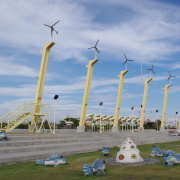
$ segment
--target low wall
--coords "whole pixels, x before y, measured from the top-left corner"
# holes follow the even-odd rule
[[[58,133],[63,132],[75,132],[78,130],[76,129],[55,129],[55,132],[57,133],[60,132]],[[28,129],[15,129],[10,132],[12,133],[28,133],[29,132]],[[145,129],[144,132],[153,132],[151,131],[155,132],[157,130],[153,129]],[[177,129],[165,129],[165,131],[170,131],[175,130]],[[50,132],[50,130],[48,129],[46,129],[46,132]],[[40,131],[43,132],[43,130]],[[129,132],[131,132],[130,130]],[[111,133],[111,130],[110,131]]]
[[[55,129],[55,131],[56,133],[61,132],[75,132],[78,130],[76,129]],[[27,129],[15,129],[10,132],[12,133],[27,133],[30,131]],[[50,132],[50,129],[46,129],[46,132]],[[43,130],[40,131],[43,132]]]

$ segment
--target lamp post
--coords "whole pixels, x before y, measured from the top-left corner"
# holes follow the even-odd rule
[[[177,116],[178,112],[176,112],[176,130],[177,128]]]
[[[141,105],[141,113],[142,111],[142,103]],[[140,120],[139,122],[139,128],[140,126]],[[138,126],[137,124],[137,128],[138,130]],[[141,120],[141,115],[140,118]]]
[[[103,102],[100,102],[99,106],[100,104],[100,133],[102,133],[101,124],[101,107],[103,104]]]
[[[158,131],[158,123],[157,114],[158,110],[156,110],[156,116],[157,128],[157,133]]]
[[[55,134],[55,116],[56,104],[56,100],[58,99],[59,95],[55,95],[54,98],[54,130],[53,134]]]
[[[134,107],[133,106],[131,107],[132,113],[132,133],[134,133],[133,122],[133,111]]]

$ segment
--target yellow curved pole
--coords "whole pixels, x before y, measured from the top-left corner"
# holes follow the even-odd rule
[[[121,71],[120,75],[117,76],[120,77],[119,84],[117,99],[116,106],[115,115],[114,122],[112,130],[112,132],[117,132],[119,131],[118,126],[118,122],[120,110],[121,101],[123,88],[124,78],[125,74],[129,71],[128,70],[122,71]]]
[[[92,76],[94,64],[99,61],[97,60],[99,59],[93,59],[95,60],[90,60],[88,65],[86,66],[88,69],[87,73],[86,82],[84,93],[83,101],[82,106],[81,115],[79,125],[77,128],[77,132],[85,132],[85,126],[84,126],[86,118],[86,114],[88,102],[90,90]]]
[[[143,84],[145,84],[144,92],[143,101],[141,114],[140,127],[143,128],[144,126],[145,111],[146,107],[147,98],[148,92],[149,82],[153,79],[151,78],[147,79],[146,80]]]
[[[165,88],[162,89],[165,89],[164,99],[163,110],[162,116],[161,127],[160,129],[161,131],[165,129],[164,127],[165,121],[166,111],[167,103],[168,95],[168,91],[169,87],[173,84],[168,84],[170,85],[166,85]]]
[[[34,106],[34,112],[32,113],[36,114],[39,113],[40,109],[41,102],[43,93],[44,85],[45,80],[46,72],[48,61],[50,50],[55,44],[54,42],[50,42],[50,43],[45,44],[43,50],[40,52],[42,52],[42,56],[40,70],[38,80],[37,86],[35,99],[34,103],[38,105]],[[37,125],[38,119],[39,116],[33,116],[32,119],[32,123],[31,121],[32,126],[34,123],[34,119]]]

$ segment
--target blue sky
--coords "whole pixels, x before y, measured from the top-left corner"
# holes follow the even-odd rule
[[[131,0],[99,0],[95,1],[87,0],[68,1],[58,0],[46,0],[18,1],[9,0],[5,1],[0,1],[0,22],[1,22],[0,35],[0,116],[5,115],[9,111],[23,103],[34,102],[37,80],[35,77],[38,76],[41,60],[41,51],[45,43],[51,42],[50,29],[42,25],[47,24],[52,25],[58,20],[61,20],[54,28],[59,31],[59,35],[54,34],[54,42],[57,44],[52,48],[50,53],[43,96],[43,103],[49,103],[51,106],[51,112],[50,121],[53,121],[54,95],[59,94],[60,96],[57,102],[57,110],[56,121],[58,122],[64,115],[68,114],[73,117],[80,117],[87,70],[86,66],[90,59],[94,59],[94,50],[87,49],[94,45],[99,38],[98,48],[102,51],[98,55],[98,61],[94,67],[93,75],[87,113],[99,113],[99,102],[104,101],[102,112],[104,114],[114,115],[118,88],[120,71],[125,70],[123,53],[126,53],[127,57],[136,61],[128,63],[128,72],[125,76],[120,114],[122,116],[127,116],[131,115],[130,107],[135,106],[134,113],[138,117],[143,98],[144,86],[141,79],[141,63],[143,67],[143,76],[144,80],[150,77],[150,73],[146,73],[146,69],[154,65],[154,70],[156,74],[152,75],[153,81],[150,82],[148,94],[146,113],[146,118],[154,119],[155,109],[159,110],[158,116],[161,117],[163,106],[165,85],[169,83],[168,79],[168,71],[177,78],[172,80],[172,86],[169,91],[167,110],[166,122],[174,122],[175,118],[175,112],[180,110],[180,106],[178,102],[180,98],[180,77],[179,73],[180,67],[180,38],[179,34],[180,24],[180,5],[179,1],[167,1],[161,0],[157,1]]]

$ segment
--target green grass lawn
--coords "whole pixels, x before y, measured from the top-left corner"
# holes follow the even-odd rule
[[[180,179],[180,164],[177,164],[172,167],[165,167],[162,157],[154,157],[154,158],[162,160],[162,164],[139,166],[113,166],[107,165],[105,170],[106,174],[105,176],[96,177],[96,175],[84,176],[83,171],[83,164],[88,163],[86,164],[92,165],[93,161],[99,158],[104,159],[100,150],[93,153],[89,153],[71,156],[67,157],[68,165],[59,165],[58,167],[50,166],[45,167],[40,165],[36,165],[35,161],[31,162],[19,163],[17,164],[0,166],[0,180],[44,180],[48,179],[59,180],[70,180],[74,179],[76,180],[83,179],[87,180],[91,179],[112,180],[125,180],[123,179],[132,180],[136,179],[139,180],[144,179],[151,180],[149,179],[155,180],[159,180],[170,179],[168,180],[176,179]],[[170,149],[175,151],[175,153],[180,153],[180,141],[175,142],[167,143],[161,143],[155,144],[162,150],[166,150]],[[141,153],[141,157],[148,157],[150,156],[153,145],[140,145],[138,147]],[[116,153],[120,150],[117,147],[110,150],[110,158],[116,157]]]

